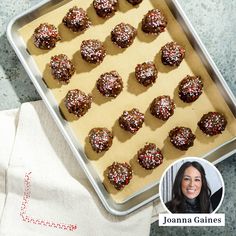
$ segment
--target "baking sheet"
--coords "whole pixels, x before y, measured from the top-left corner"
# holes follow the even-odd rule
[[[236,124],[235,119],[223,98],[187,39],[181,27],[173,17],[164,0],[158,1],[146,0],[137,7],[133,7],[125,1],[120,1],[119,11],[112,18],[105,20],[97,17],[90,1],[80,0],[82,1],[71,1],[55,8],[51,11],[26,25],[19,31],[23,38],[41,73],[44,80],[56,99],[71,128],[82,145],[86,154],[101,178],[115,202],[122,202],[151,183],[158,181],[166,167],[178,158],[186,156],[201,156],[236,136]],[[93,93],[93,105],[87,114],[78,120],[66,111],[63,100],[68,90],[78,88],[87,93]],[[128,162],[132,165],[134,172],[133,178],[128,186],[122,191],[115,190],[104,177],[104,171],[113,161]],[[52,78],[48,64],[52,55],[64,53],[72,59],[76,67],[76,72],[68,85],[60,85]],[[58,27],[62,39],[53,50],[47,51],[37,49],[34,45],[31,37],[35,28],[45,21]],[[95,83],[100,74],[116,69],[125,82],[123,92],[115,99],[104,98],[95,88]],[[197,128],[197,123],[203,114],[209,111],[219,111],[225,114],[229,123],[223,134],[215,137],[207,137]],[[177,84],[187,75],[200,75],[204,82],[204,92],[196,102],[189,104],[183,103],[178,97]],[[60,22],[69,9],[75,5],[87,10],[93,26],[83,33],[74,33],[70,31]],[[146,142],[154,142],[161,149],[164,156],[163,164],[152,171],[145,170],[137,164],[136,155],[137,151],[144,146]],[[140,23],[143,15],[153,8],[157,8],[163,11],[168,21],[167,30],[158,36],[147,35],[142,32]],[[82,60],[79,50],[81,42],[85,39],[99,39],[104,42],[108,54],[100,65],[92,65]],[[138,34],[132,46],[126,49],[120,49],[111,43],[109,35],[113,27],[120,22],[130,23],[138,29]],[[94,127],[106,127],[113,131],[114,136],[113,145],[106,153],[98,154],[92,151],[87,139],[88,132]],[[172,68],[162,65],[159,51],[164,44],[173,40],[184,46],[186,50],[186,57],[178,68]],[[176,107],[174,115],[166,122],[158,120],[149,113],[149,105],[154,98],[161,95],[169,95],[175,99]],[[180,125],[190,127],[197,137],[192,148],[185,152],[176,149],[169,143],[168,132],[173,128]],[[133,71],[136,65],[148,60],[154,60],[159,70],[158,79],[152,87],[144,88],[136,82]],[[130,134],[119,127],[117,120],[124,110],[131,110],[134,106],[145,114],[145,122],[142,128],[134,135]]]

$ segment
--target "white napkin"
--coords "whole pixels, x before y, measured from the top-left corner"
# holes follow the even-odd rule
[[[114,217],[105,210],[89,182],[80,167],[60,132],[54,123],[50,115],[42,101],[37,102],[23,104],[19,111],[13,110],[0,112],[0,220],[0,235],[5,236],[9,236],[14,235],[21,236],[73,235],[92,236],[99,235],[103,236],[110,235],[130,235],[141,236],[149,235],[150,229],[150,223],[157,219],[158,212],[164,211],[157,201],[155,209],[151,203],[126,217]]]

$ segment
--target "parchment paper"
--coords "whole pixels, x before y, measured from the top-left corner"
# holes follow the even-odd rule
[[[236,124],[235,119],[219,91],[187,39],[183,31],[169,10],[164,0],[145,0],[136,8],[124,1],[120,1],[119,11],[110,19],[104,20],[98,17],[91,5],[92,1],[82,0],[66,2],[58,7],[54,6],[53,10],[21,28],[20,33],[23,38],[41,73],[44,80],[56,99],[64,115],[68,121],[76,136],[81,143],[87,156],[100,176],[101,180],[116,202],[122,202],[136,192],[141,190],[146,186],[160,179],[163,172],[171,163],[179,158],[187,156],[201,156],[236,136]],[[78,88],[87,93],[91,93],[93,97],[92,107],[87,114],[78,120],[66,111],[63,100],[68,90]],[[50,73],[49,62],[52,55],[64,53],[73,60],[76,67],[76,72],[68,85],[61,85],[53,79]],[[55,48],[49,51],[37,49],[34,45],[31,37],[35,29],[39,24],[46,22],[51,23],[58,27],[62,39]],[[104,170],[115,161],[131,163],[134,173],[133,178],[128,186],[121,191],[117,191],[104,177]],[[116,69],[123,79],[124,88],[121,94],[115,99],[109,99],[102,96],[95,88],[96,81],[101,74]],[[190,104],[183,103],[178,97],[178,84],[188,74],[201,76],[204,82],[204,91],[198,100]],[[225,114],[228,121],[227,127],[223,134],[212,137],[208,137],[199,130],[197,123],[203,114],[211,111],[218,111]],[[62,19],[70,8],[76,5],[86,10],[92,22],[93,26],[83,33],[73,33],[62,24]],[[156,7],[163,11],[168,21],[168,25],[166,31],[158,36],[144,34],[141,30],[141,20],[147,11]],[[83,39],[98,39],[104,42],[108,54],[100,65],[92,65],[82,60],[79,49]],[[164,156],[163,164],[151,171],[143,169],[137,162],[136,152],[144,146],[146,142],[154,142],[161,149]],[[114,132],[113,146],[106,153],[98,154],[92,151],[87,138],[89,131],[95,127],[106,127]],[[126,49],[121,49],[111,43],[110,36],[111,30],[120,22],[129,23],[138,29],[138,34],[132,46]],[[184,46],[186,50],[186,57],[178,68],[171,68],[162,64],[160,60],[160,48],[165,44],[173,40]],[[168,132],[176,126],[185,126],[191,128],[196,136],[195,145],[185,152],[174,148],[169,141]],[[149,111],[149,106],[153,99],[161,95],[169,95],[174,99],[176,106],[174,114],[167,122],[161,121],[152,116]],[[145,114],[145,122],[142,128],[134,135],[122,130],[118,125],[117,120],[124,110],[129,110],[135,107]],[[159,70],[158,79],[153,86],[146,88],[136,82],[133,74],[136,64],[151,60],[155,62]]]

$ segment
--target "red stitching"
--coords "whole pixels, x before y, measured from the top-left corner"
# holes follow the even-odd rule
[[[26,214],[27,209],[31,193],[31,173],[33,172],[27,172],[29,173],[25,173],[24,182],[24,187],[23,198],[21,206],[20,215],[23,221],[39,225],[50,227],[52,227],[65,230],[74,231],[77,229],[77,225],[73,224],[57,223],[51,221],[39,219],[34,218]]]

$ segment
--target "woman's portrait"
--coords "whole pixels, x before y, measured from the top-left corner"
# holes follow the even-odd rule
[[[196,158],[197,159],[185,159],[177,163],[170,167],[164,175],[161,182],[160,186],[160,194],[164,204],[168,210],[172,213],[210,213],[214,211],[219,205],[223,196],[223,181],[221,176],[219,172],[213,165],[205,161],[200,160]]]

